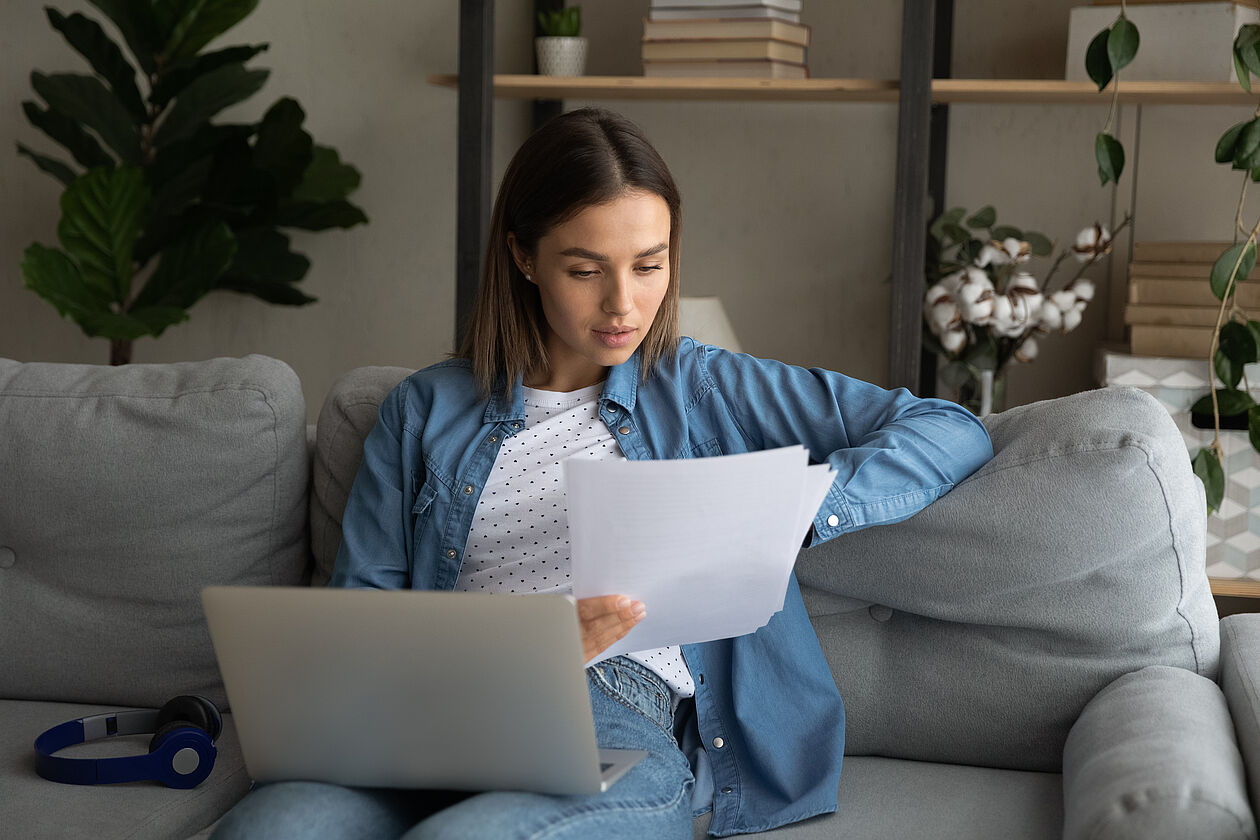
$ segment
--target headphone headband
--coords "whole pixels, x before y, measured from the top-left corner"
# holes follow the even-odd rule
[[[35,739],[36,769],[40,776],[55,782],[86,785],[156,780],[172,788],[191,788],[203,781],[212,770],[217,751],[214,741],[221,729],[221,716],[212,702],[200,697],[186,695],[170,701],[160,710],[139,709],[94,715],[65,722],[44,732]],[[53,754],[71,745],[110,737],[151,733],[160,728],[164,729],[154,738],[148,754],[120,757],[93,759],[58,757]],[[199,714],[180,714],[194,707],[201,709]],[[184,717],[198,717],[206,720],[188,721]],[[169,720],[160,727],[163,717]]]

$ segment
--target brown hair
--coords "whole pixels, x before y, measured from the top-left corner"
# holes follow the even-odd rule
[[[456,356],[471,359],[475,379],[483,394],[489,394],[497,385],[509,391],[518,376],[548,366],[545,323],[539,292],[515,264],[507,237],[511,232],[522,250],[533,255],[545,233],[588,207],[613,201],[629,191],[639,190],[655,194],[665,200],[670,212],[669,261],[670,278],[666,294],[640,348],[643,376],[647,376],[661,357],[677,348],[677,314],[679,291],[680,195],[667,165],[636,125],[613,111],[585,107],[551,119],[527,139],[510,162],[498,192],[493,211],[483,272],[466,333]]]

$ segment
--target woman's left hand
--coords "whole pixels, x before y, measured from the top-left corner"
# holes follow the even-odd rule
[[[628,633],[645,616],[645,606],[641,602],[620,594],[579,599],[577,603],[583,646],[584,661],[589,661]]]

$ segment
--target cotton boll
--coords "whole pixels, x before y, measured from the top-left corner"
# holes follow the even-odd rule
[[[930,326],[935,333],[940,334],[958,325],[961,321],[961,315],[957,304],[951,295],[947,294],[939,297],[927,310],[927,317]]]
[[[1008,293],[1017,291],[1028,293],[1040,293],[1040,285],[1034,276],[1026,272],[1016,272],[1011,277],[1006,288]]]
[[[1031,257],[1031,247],[1029,243],[1010,237],[1002,241],[1002,249],[1006,253],[1008,260],[1019,263],[1025,262]]]
[[[977,285],[990,290],[994,288],[993,283],[988,274],[980,268],[974,267],[966,267],[963,283],[967,285]]]
[[[1091,301],[1095,294],[1095,286],[1091,281],[1082,278],[1074,282],[1070,288],[1081,301]]]
[[[941,286],[947,290],[952,294],[961,286],[967,276],[965,270],[960,270],[943,277],[937,285]]]
[[[943,333],[940,337],[942,346],[947,352],[956,353],[962,350],[965,346],[967,342],[967,336],[965,331],[961,329],[954,329]]]
[[[992,316],[994,294],[992,288],[978,283],[969,283],[962,286],[958,293],[957,302],[962,318],[967,322],[978,325],[985,325]]]
[[[1065,313],[1070,310],[1075,309],[1078,301],[1076,294],[1070,289],[1064,289],[1052,294],[1050,298],[1061,311]]]
[[[1083,318],[1083,309],[1074,307],[1063,312],[1063,332],[1067,333],[1075,329],[1081,322]]]
[[[1111,233],[1100,224],[1096,223],[1092,226],[1083,229],[1078,233],[1073,249],[1075,257],[1082,262],[1087,262],[1110,253],[1112,242]]]
[[[928,288],[925,294],[924,303],[925,309],[930,309],[943,297],[950,296],[953,290],[947,288],[943,282],[934,285]]]
[[[1053,330],[1060,329],[1063,324],[1063,311],[1052,298],[1044,300],[1038,313],[1038,327],[1047,330]]]
[[[1037,356],[1039,352],[1039,348],[1035,338],[1029,337],[1020,345],[1019,349],[1015,352],[1014,357],[1017,361],[1025,363],[1033,361]]]
[[[983,246],[975,261],[976,266],[983,268],[992,265],[1003,265],[1010,262],[1010,258],[1006,251],[996,243],[991,243]]]

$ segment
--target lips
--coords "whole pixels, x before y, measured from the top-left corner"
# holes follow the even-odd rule
[[[622,348],[631,342],[636,332],[636,328],[625,326],[613,326],[602,328],[596,328],[592,331],[597,339],[606,346],[613,348]]]

